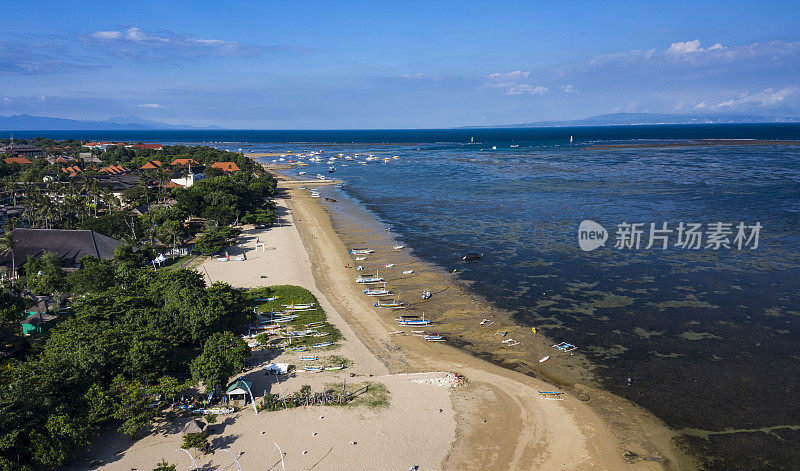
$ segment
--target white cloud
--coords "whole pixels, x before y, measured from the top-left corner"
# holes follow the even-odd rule
[[[767,88],[759,92],[753,93],[746,91],[711,106],[712,109],[721,110],[719,109],[734,110],[744,108],[771,108],[780,106],[796,100],[797,102],[800,97],[800,88],[791,86],[788,86],[782,89]]]
[[[506,92],[505,95],[516,95],[529,94],[533,95],[536,94],[540,95],[544,94],[548,91],[548,87],[542,86],[532,86],[528,84],[521,84],[510,87]]]
[[[693,109],[697,110],[701,110],[706,108],[706,106],[707,106],[705,102],[701,102],[696,104],[693,106]]]
[[[405,73],[400,76],[401,78],[409,80],[434,80],[438,81],[442,78],[437,74],[415,73]]]
[[[701,47],[701,43],[699,39],[691,41],[679,42],[672,43],[667,50],[667,53],[679,55],[698,53],[706,51],[719,51],[726,48],[719,43],[715,44],[709,48],[705,49]]]
[[[573,85],[569,84],[567,84],[563,89],[563,93],[577,93],[578,91]]]
[[[191,35],[165,31],[149,32],[137,27],[131,27],[121,30],[104,30],[81,36],[85,44],[102,50],[110,54],[130,59],[153,61],[179,57],[182,58],[194,56],[217,56],[238,57],[257,56],[264,52],[269,51],[297,54],[304,54],[310,51],[294,46],[274,46],[268,47],[246,46],[238,42],[216,39],[198,38]]]
[[[502,84],[512,82],[519,82],[528,78],[531,73],[527,71],[523,71],[517,70],[512,72],[504,73],[494,73],[489,75],[489,82],[494,83],[500,84],[499,86],[504,86]]]
[[[123,34],[119,31],[98,31],[90,35],[95,38],[103,40],[108,40],[119,39]]]
[[[136,105],[140,108],[157,109],[161,109],[165,108],[165,106],[157,103],[145,103],[147,104],[142,104]]]
[[[489,75],[483,87],[502,88],[506,89],[505,95],[543,94],[548,91],[548,87],[538,85],[534,86],[522,82],[530,77],[530,72],[526,71],[517,70],[505,73],[494,73]]]

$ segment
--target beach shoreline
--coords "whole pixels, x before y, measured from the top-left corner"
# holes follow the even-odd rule
[[[531,369],[535,377],[498,366],[501,361],[488,362],[475,356],[481,353],[444,345],[432,345],[415,338],[391,337],[387,333],[398,328],[386,316],[378,315],[350,280],[357,272],[342,267],[353,265],[353,259],[347,253],[347,234],[333,227],[329,205],[321,204],[299,190],[286,189],[288,206],[296,217],[297,226],[310,257],[314,262],[313,270],[316,281],[371,351],[393,371],[410,371],[423,365],[431,368],[454,369],[468,377],[471,389],[454,392],[458,437],[445,463],[445,469],[523,469],[546,468],[547,464],[540,461],[544,454],[572,464],[567,468],[606,469],[633,464],[646,469],[690,469],[696,466],[691,458],[678,451],[673,440],[677,435],[651,414],[626,400],[597,388],[586,375],[561,380],[566,401],[540,401],[538,391],[551,389],[555,386]],[[492,427],[485,410],[514,412],[502,419],[496,418],[494,424],[503,423],[502,429]],[[451,283],[455,292],[458,288],[456,279],[438,272],[438,283]],[[563,441],[576,436],[583,437],[576,448],[561,447]],[[554,426],[558,420],[544,424],[540,421],[558,413],[561,426],[566,422],[575,428]],[[455,318],[464,313],[453,312],[447,322],[435,326],[438,334],[445,324],[459,325]],[[461,291],[456,295],[463,303],[481,302]],[[462,336],[469,330],[463,328],[448,330],[447,336]],[[486,444],[487,437],[504,437],[504,443]],[[548,340],[539,337],[537,350],[546,349]],[[484,456],[494,456],[493,461],[480,461]],[[351,236],[350,244],[364,233]],[[518,367],[520,363],[509,363],[502,366]],[[423,262],[416,260],[420,267],[430,268]],[[524,417],[528,420],[515,420],[510,416]],[[279,180],[286,177],[273,172]],[[412,365],[411,357],[420,363]]]

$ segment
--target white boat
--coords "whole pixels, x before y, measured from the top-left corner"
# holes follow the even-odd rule
[[[313,343],[312,348],[320,348],[332,345],[332,342],[323,342],[321,343],[314,344]]]
[[[396,319],[399,325],[419,326],[430,325],[431,323],[430,321],[425,319],[423,313],[422,317],[412,316],[402,316]]]
[[[387,268],[391,268],[395,266],[395,264],[391,263],[389,264],[385,264],[384,267]]]
[[[319,357],[315,356],[301,356],[300,355],[299,360],[304,361],[317,361]]]
[[[366,255],[374,253],[374,251],[370,249],[352,249],[349,253],[353,255]]]
[[[444,337],[440,335],[426,335],[425,337],[424,335],[424,340],[429,341],[444,341]]]
[[[373,304],[373,307],[380,308],[386,308],[397,309],[406,307],[403,303],[398,300],[391,300],[389,301],[379,301]]]
[[[404,245],[396,245],[392,247],[394,248],[392,249],[396,250],[399,250],[404,248]]]
[[[366,260],[366,257],[362,256],[360,257],[356,257],[355,260],[357,261],[361,261]]]
[[[367,284],[385,282],[384,278],[378,276],[378,275],[377,271],[374,277],[370,276],[370,277],[359,276],[355,281],[356,283],[363,284]]]
[[[380,296],[389,295],[391,294],[391,290],[386,289],[384,284],[384,288],[370,289],[365,289],[363,293],[369,296]]]
[[[293,303],[289,305],[283,305],[284,308],[286,308],[291,311],[300,310],[314,309],[314,303],[302,304],[295,304]]]
[[[300,175],[305,175],[306,173],[305,171],[301,171],[297,174]]]
[[[407,270],[403,271],[403,274],[412,274],[413,272],[413,270]]]
[[[550,359],[550,356],[546,356],[542,358],[538,361],[541,363],[542,363]]]

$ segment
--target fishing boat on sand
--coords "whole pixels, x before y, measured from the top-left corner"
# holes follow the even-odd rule
[[[369,289],[369,288],[364,290],[363,293],[369,296],[380,296],[389,295],[391,294],[391,290],[385,289],[385,283],[383,288]]]
[[[431,321],[424,318],[424,313],[422,317],[416,316],[402,316],[396,319],[399,325],[419,326],[430,325]]]
[[[425,337],[424,335],[424,340],[429,341],[444,341],[444,337],[440,335],[426,335]]]
[[[300,356],[299,359],[301,361],[317,361],[319,357],[315,356]]]
[[[398,300],[390,300],[388,301],[379,301],[374,303],[373,307],[380,308],[389,308],[396,309],[405,307],[404,303],[403,303]]]
[[[404,248],[404,245],[396,245],[392,247],[394,248],[392,249],[396,250],[399,250]]]
[[[385,281],[383,277],[379,277],[377,271],[374,277],[370,276],[366,277],[360,275],[355,281],[355,282],[359,284],[363,284],[380,283]]]
[[[323,342],[321,343],[314,344],[313,343],[312,348],[320,348],[332,345],[332,342]]]
[[[407,270],[403,271],[403,274],[412,274],[413,272],[413,270]]]
[[[370,249],[353,249],[348,253],[355,255],[365,255],[374,253],[374,251]]]

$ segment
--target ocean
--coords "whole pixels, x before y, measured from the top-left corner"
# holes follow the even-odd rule
[[[536,327],[549,337],[574,343],[596,366],[595,374],[604,387],[646,408],[683,434],[694,452],[723,459],[714,465],[723,468],[733,463],[740,469],[792,468],[799,460],[800,427],[800,333],[800,144],[755,145],[750,139],[800,140],[799,124],[743,124],[585,127],[572,128],[336,131],[248,131],[14,132],[15,136],[203,144],[243,152],[324,151],[323,157],[359,154],[391,159],[387,162],[324,161],[304,168],[308,175],[325,174],[332,164],[345,192],[389,225],[418,256],[449,270],[455,267],[474,292],[511,311],[520,324]],[[597,237],[606,236],[605,244],[585,252],[578,241],[582,221],[593,221]],[[484,254],[480,263],[463,264],[460,258],[469,251]],[[698,139],[739,141],[692,141]]]

